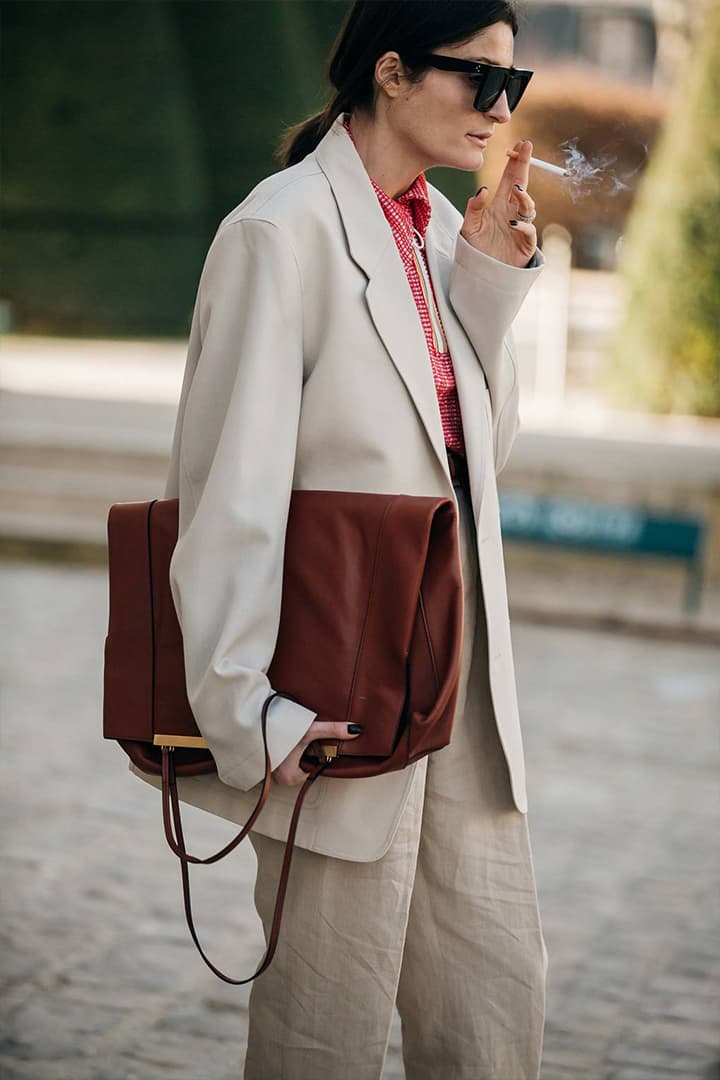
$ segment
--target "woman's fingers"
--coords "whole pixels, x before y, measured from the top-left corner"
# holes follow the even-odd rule
[[[350,728],[357,728],[358,725],[349,724],[341,722],[319,721],[314,721],[311,725],[303,738],[302,743],[306,745],[318,739],[345,739],[357,737],[360,731],[351,731]]]
[[[534,218],[535,206],[534,202],[522,185],[515,184],[512,190],[509,223],[514,232],[518,235],[520,246],[529,259],[534,252],[537,245],[537,236],[534,224],[530,221],[523,221],[523,217]]]
[[[515,144],[513,150],[517,152],[517,158],[508,158],[495,196],[509,199],[515,184],[520,184],[524,190],[528,187],[530,160],[532,155],[533,145],[530,140],[523,140]]]
[[[471,212],[481,212],[485,207],[489,201],[490,197],[489,189],[485,184],[469,199],[470,208]]]
[[[475,195],[468,200],[460,235],[475,248],[506,264],[521,267],[525,267],[537,248],[537,237],[534,225],[521,219],[534,217],[535,205],[527,190],[529,163],[533,148],[530,140],[524,140],[516,144],[517,158],[509,159],[495,195],[491,198],[487,188],[483,186]]]
[[[517,183],[513,188],[511,196],[512,200],[516,203],[519,214],[528,217],[532,217],[535,211],[535,203],[524,188]]]
[[[490,200],[490,194],[487,186],[482,186],[475,194],[468,199],[465,212],[463,224],[461,228],[461,233],[467,240],[474,234],[482,230],[483,222],[482,222],[484,211]]]
[[[520,249],[529,260],[535,252],[537,245],[537,235],[534,225],[513,219],[509,223],[511,230],[516,234]]]
[[[307,779],[308,774],[301,770],[298,764],[292,763],[287,760],[275,770],[271,774],[273,782],[281,786],[297,786],[303,783]]]
[[[535,243],[536,239],[536,231],[534,225],[520,221],[516,219],[511,219],[509,223],[513,229],[514,232],[523,234]]]
[[[320,721],[314,721],[300,741],[272,773],[272,779],[277,783],[283,786],[297,786],[306,780],[308,774],[300,768],[299,762],[307,746],[314,741],[327,740],[347,740],[355,738],[360,734],[362,730],[350,730],[359,728],[359,725],[340,722]]]

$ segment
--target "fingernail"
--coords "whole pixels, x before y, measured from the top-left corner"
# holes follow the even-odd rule
[[[347,725],[347,729],[349,734],[357,734],[361,733],[363,729],[362,726],[356,723],[351,723]]]
[[[481,191],[486,190],[487,190],[487,186],[483,184],[476,192],[474,197],[478,197],[477,196]]]
[[[514,184],[514,187],[522,192],[523,190],[524,192],[524,187],[518,183]]]
[[[508,223],[512,226],[516,226],[518,223],[518,221],[514,219],[510,219]]]

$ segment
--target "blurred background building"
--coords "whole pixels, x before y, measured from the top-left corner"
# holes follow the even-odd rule
[[[526,0],[525,40],[524,51],[539,66],[561,60],[582,64],[626,81],[656,85],[662,93],[671,85],[684,59],[690,38],[701,12],[700,4],[692,0],[580,0],[573,4],[558,0]]]

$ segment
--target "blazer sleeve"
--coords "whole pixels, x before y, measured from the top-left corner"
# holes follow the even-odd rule
[[[496,475],[500,473],[507,461],[518,429],[519,386],[516,353],[511,325],[530,287],[542,271],[545,259],[538,250],[535,265],[517,268],[503,263],[474,248],[458,231],[449,285],[449,300],[472,344],[485,373],[491,401]]]
[[[238,219],[221,225],[209,249],[202,272],[192,322],[188,359],[175,440],[180,515],[178,541],[170,563],[171,588],[183,637],[188,697],[199,729],[213,754],[221,781],[247,791],[264,776],[264,755],[260,725],[262,705],[272,689],[266,674],[274,652],[280,617],[284,545],[293,477],[302,388],[302,294],[299,270],[293,252],[274,223],[255,219]],[[317,714],[306,706],[276,697],[268,710],[268,744],[273,769],[303,737]]]

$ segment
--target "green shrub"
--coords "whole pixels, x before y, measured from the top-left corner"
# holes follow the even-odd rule
[[[646,408],[652,411],[720,416],[720,164],[720,0],[707,0],[703,23],[688,64],[679,81],[666,121],[628,225],[621,266],[627,283],[627,304],[612,352],[607,383],[613,402],[627,408]]]

